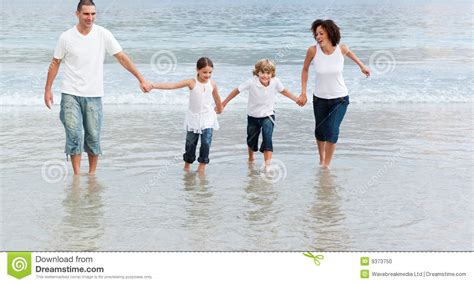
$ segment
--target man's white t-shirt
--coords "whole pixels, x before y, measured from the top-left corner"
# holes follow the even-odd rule
[[[284,87],[279,79],[275,77],[271,78],[269,86],[266,87],[262,85],[257,75],[242,84],[238,87],[239,92],[247,91],[247,89],[249,93],[248,104],[248,115],[252,117],[259,118],[266,117],[274,114],[274,109],[275,95],[280,92],[284,91]]]
[[[110,31],[100,26],[94,24],[90,32],[86,35],[81,34],[75,26],[68,30],[62,33],[54,52],[54,58],[62,60],[65,66],[64,75],[61,87],[61,92],[77,96],[86,97],[100,97],[104,95],[103,80],[103,66],[106,52],[111,55],[115,55],[123,50]]]

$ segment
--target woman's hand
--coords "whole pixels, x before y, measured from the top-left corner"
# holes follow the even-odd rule
[[[304,94],[302,93],[298,98],[297,104],[301,106],[304,106],[306,104],[307,100],[307,98],[306,94]]]
[[[370,75],[370,71],[367,67],[363,66],[361,68],[361,72],[367,76],[365,77],[369,77]]]

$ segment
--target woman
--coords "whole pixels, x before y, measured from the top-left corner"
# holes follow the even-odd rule
[[[311,29],[316,40],[317,44],[308,48],[301,75],[302,91],[301,95],[299,99],[302,104],[306,104],[307,98],[306,93],[308,77],[308,70],[311,62],[314,60],[315,73],[315,92],[313,95],[313,106],[316,123],[315,128],[315,132],[320,160],[320,165],[324,168],[329,168],[335,149],[338,138],[340,125],[346,112],[349,101],[348,91],[343,78],[344,55],[353,60],[367,77],[370,76],[370,71],[347,46],[339,43],[341,38],[339,28],[332,20],[317,20],[312,23]]]

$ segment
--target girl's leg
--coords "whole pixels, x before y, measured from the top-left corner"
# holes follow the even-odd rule
[[[183,155],[183,159],[185,163],[184,168],[185,171],[189,171],[191,165],[195,160],[195,152],[199,137],[199,134],[193,133],[192,131],[188,131],[186,137],[185,149],[185,153]]]
[[[325,163],[325,149],[326,141],[324,141],[316,140],[318,149],[319,156],[320,160],[319,164],[322,165]]]
[[[253,150],[249,147],[248,148],[248,162],[250,163],[254,162],[254,154]]]
[[[265,167],[266,167],[270,166],[272,157],[272,153],[274,152],[271,151],[264,151],[264,153]]]
[[[203,171],[204,171],[206,166],[209,162],[209,154],[212,141],[213,128],[207,128],[202,131],[201,138],[201,142],[199,156],[198,160],[199,164],[198,171],[202,172]]]

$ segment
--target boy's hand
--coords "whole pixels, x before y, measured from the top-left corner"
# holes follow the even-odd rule
[[[150,92],[153,88],[153,84],[147,81],[145,81],[140,83],[140,88],[142,91],[142,92],[146,93]]]
[[[305,105],[307,101],[307,97],[306,94],[301,94],[298,98],[297,103],[298,105],[303,106]]]

